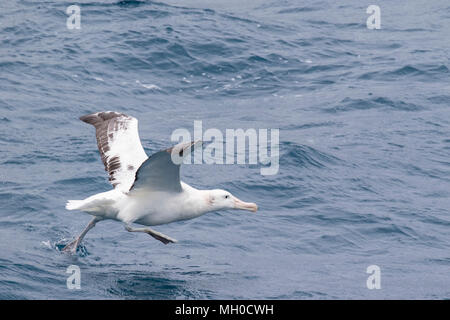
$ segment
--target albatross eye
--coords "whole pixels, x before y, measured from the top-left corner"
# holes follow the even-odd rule
[[[226,194],[225,199],[228,199],[229,197],[229,195],[227,195]]]

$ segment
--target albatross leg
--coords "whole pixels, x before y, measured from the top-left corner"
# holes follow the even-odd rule
[[[64,252],[69,252],[76,253],[76,251],[79,245],[88,231],[92,229],[96,224],[98,221],[102,220],[102,218],[94,217],[89,223],[85,229],[82,232],[76,239],[65,246],[62,250]]]
[[[149,228],[133,228],[129,225],[125,225],[125,229],[129,232],[141,232],[149,234],[149,235],[165,244],[171,243],[175,243],[178,241],[177,240],[170,237],[161,233],[156,231]]]

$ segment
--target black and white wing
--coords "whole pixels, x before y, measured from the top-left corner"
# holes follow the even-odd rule
[[[79,119],[94,126],[96,130],[96,136],[98,147],[105,169],[109,175],[109,180],[113,187],[126,192],[129,191],[134,182],[136,172],[143,162],[148,158],[141,144],[138,132],[138,121],[133,117],[117,112],[108,111],[106,112],[100,112],[83,116]]]

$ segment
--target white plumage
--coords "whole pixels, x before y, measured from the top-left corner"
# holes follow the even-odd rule
[[[147,226],[159,225],[181,220],[191,219],[202,215],[208,212],[224,209],[242,209],[256,212],[257,208],[256,204],[244,202],[238,199],[225,190],[199,190],[188,185],[180,180],[180,165],[171,160],[173,155],[181,157],[186,156],[199,142],[182,143],[171,148],[157,152],[148,158],[139,139],[137,119],[121,113],[108,111],[95,113],[79,118],[85,122],[91,124],[96,128],[96,138],[101,157],[114,189],[91,196],[83,200],[69,200],[66,205],[66,210],[80,210],[95,216],[78,238],[67,245],[63,250],[74,252],[88,231],[99,221],[106,219],[112,219],[125,223],[125,229],[130,232],[144,232],[166,244],[176,240],[149,228],[132,228],[130,224],[135,223]]]

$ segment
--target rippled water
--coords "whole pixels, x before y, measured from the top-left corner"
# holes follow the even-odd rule
[[[381,2],[381,30],[366,29],[367,3],[356,1],[242,1],[170,0],[164,3],[145,1],[81,1],[81,30],[67,30],[65,10],[71,1],[12,1],[1,1],[0,7],[0,299],[160,298],[281,298],[285,299],[382,298],[450,298],[450,200],[450,109],[450,8],[447,0]],[[138,117],[143,144],[148,154],[171,145],[170,135],[177,127],[192,130],[193,120],[202,120],[204,128],[280,128],[280,172],[273,176],[261,176],[257,165],[193,165],[182,168],[183,179],[197,188],[225,188],[244,200],[258,202],[259,213],[231,212],[211,213],[197,219],[156,228],[180,241],[167,247],[143,234],[128,234],[118,222],[104,221],[87,235],[82,252],[75,256],[62,255],[56,248],[80,232],[90,219],[86,214],[64,210],[66,199],[81,199],[110,188],[97,151],[93,129],[77,119],[80,115],[103,110],[116,110]],[[81,291],[66,288],[66,267],[75,264],[81,268]],[[368,265],[380,266],[382,290],[369,290],[366,286]]]

